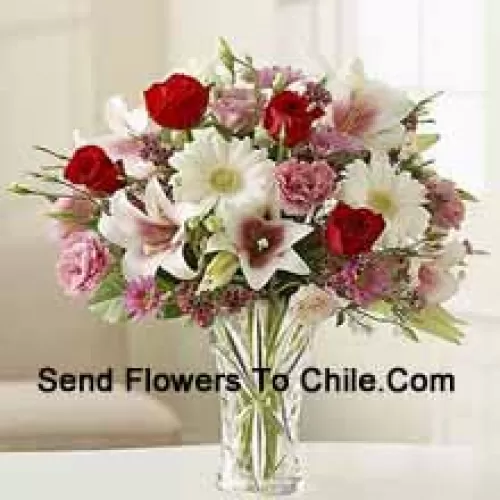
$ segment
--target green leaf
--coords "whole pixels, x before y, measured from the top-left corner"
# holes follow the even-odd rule
[[[127,319],[127,314],[124,308],[123,299],[123,293],[125,286],[125,280],[118,270],[113,270],[107,275],[89,301],[89,309],[96,314],[102,319],[110,323],[116,323]]]
[[[156,284],[159,290],[163,292],[170,292],[174,291],[176,284],[176,280],[168,274],[163,272],[160,273],[162,274],[158,274],[156,278]]]
[[[429,333],[449,342],[459,344],[461,339],[464,335],[459,328],[455,327],[456,320],[440,306],[429,306],[417,313],[414,313],[409,316],[410,324],[418,330]]]
[[[173,319],[181,317],[183,314],[177,305],[173,303],[168,303],[159,311],[158,318],[163,319]]]
[[[235,74],[235,57],[228,42],[224,38],[220,37],[219,40],[219,58],[222,63],[234,78]]]
[[[425,152],[437,143],[440,139],[439,134],[419,134],[416,139],[417,144],[417,148],[419,152]]]
[[[90,311],[100,317],[102,320],[112,324],[118,323],[126,320],[129,317],[124,308],[122,296],[116,298],[97,303],[89,306]]]
[[[64,222],[78,222],[82,219],[79,217],[72,212],[66,211],[61,211],[59,212],[49,212],[45,215],[47,216],[54,219]]]
[[[435,311],[435,313],[438,317],[442,319],[442,321],[454,324],[459,324],[465,326],[469,324],[465,321],[453,315],[441,306],[440,307],[439,305],[434,307]]]
[[[404,336],[411,340],[415,342],[419,342],[419,339],[417,334],[414,329],[409,326],[405,324],[399,324],[398,327],[401,331]]]
[[[370,305],[369,310],[377,313],[384,316],[388,317],[392,317],[392,306],[388,303],[382,300],[379,300]]]
[[[465,201],[474,202],[479,202],[478,198],[477,198],[473,195],[467,191],[463,189],[459,188],[457,191],[461,199]]]
[[[89,302],[91,305],[108,300],[110,300],[122,295],[125,287],[125,279],[118,270],[114,269],[104,278],[99,287],[94,293]]]

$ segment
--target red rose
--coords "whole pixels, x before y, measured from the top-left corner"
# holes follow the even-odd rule
[[[269,102],[266,108],[264,118],[264,126],[269,133],[275,140],[279,140],[282,130],[284,130],[285,136],[285,145],[291,147],[308,139],[311,131],[312,122],[324,114],[323,110],[309,101],[308,98],[292,91],[283,91],[272,98]]]
[[[191,128],[199,123],[208,106],[209,96],[209,87],[205,87],[197,80],[191,76],[180,74],[174,74],[162,83],[155,83],[147,90],[144,93],[147,109],[150,116],[158,125],[169,128],[183,130]]]
[[[326,224],[326,244],[330,252],[335,255],[344,255],[351,256],[369,252],[375,242],[379,238],[385,227],[385,223],[383,217],[365,208],[355,209],[340,201],[329,215]]]
[[[119,164],[113,162],[107,155],[103,149],[97,146],[88,145],[77,149],[64,170],[64,177],[72,183],[78,185],[83,185],[93,192],[111,194],[123,187],[124,183],[122,168]]]

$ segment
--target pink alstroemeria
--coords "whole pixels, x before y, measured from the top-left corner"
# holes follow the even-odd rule
[[[111,198],[110,209],[111,215],[103,214],[99,222],[99,231],[108,240],[126,250],[122,263],[124,275],[130,280],[142,277],[154,276],[159,267],[180,279],[191,279],[196,276],[196,272],[191,269],[185,261],[183,251],[185,243],[185,221],[196,214],[197,207],[189,203],[179,203],[173,204],[168,198],[159,182],[156,178],[151,178],[147,184],[143,204],[143,210],[129,200],[125,191],[121,190]]]

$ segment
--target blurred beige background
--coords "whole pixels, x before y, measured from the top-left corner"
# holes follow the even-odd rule
[[[498,299],[500,235],[500,175],[496,157],[498,120],[500,113],[500,61],[498,57],[500,5],[496,0],[231,0],[147,0],[139,3],[114,0],[19,0],[0,4],[0,150],[2,155],[0,185],[6,185],[45,159],[30,148],[36,143],[63,150],[70,147],[74,127],[88,133],[102,129],[101,108],[107,96],[118,92],[137,104],[150,80],[163,77],[169,68],[186,66],[188,59],[212,58],[217,35],[225,36],[239,49],[267,62],[278,61],[327,72],[358,54],[366,60],[368,70],[416,94],[442,89],[448,93],[435,110],[444,142],[435,153],[444,172],[454,176],[485,199],[468,222],[471,238],[494,255],[475,262],[465,289],[452,305],[455,311],[471,320],[465,345],[459,348],[427,339],[419,345],[410,345],[386,330],[368,338],[326,325],[318,336],[315,363],[319,366],[353,366],[382,373],[396,364],[425,372],[445,370],[457,374],[457,392],[453,395],[325,395],[310,397],[304,408],[304,439],[489,443],[500,448],[500,390],[500,312]],[[40,215],[47,207],[37,201],[17,200],[7,195],[0,196],[2,234],[0,267],[3,287],[0,297],[0,380],[34,379],[40,366],[85,370],[127,365],[150,366],[161,371],[212,371],[206,333],[179,322],[120,327],[103,326],[81,306],[63,297],[57,287],[53,269],[55,253]],[[179,415],[186,443],[217,440],[217,401],[214,395],[158,396]]]

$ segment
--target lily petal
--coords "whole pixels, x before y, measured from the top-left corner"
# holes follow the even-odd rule
[[[269,281],[273,275],[276,270],[275,262],[272,261],[266,265],[262,267],[256,268],[250,266],[247,259],[240,256],[241,269],[244,275],[247,280],[249,285],[253,290],[257,291],[263,288]]]
[[[148,117],[145,108],[138,108],[130,111],[122,96],[113,96],[107,101],[105,109],[105,117],[110,130],[115,134],[123,137],[131,134],[135,135],[139,135],[146,132],[148,127]]]
[[[295,251],[289,250],[282,255],[278,262],[277,267],[282,270],[287,271],[294,274],[301,275],[306,275],[310,274],[310,270],[308,266],[299,256]]]

